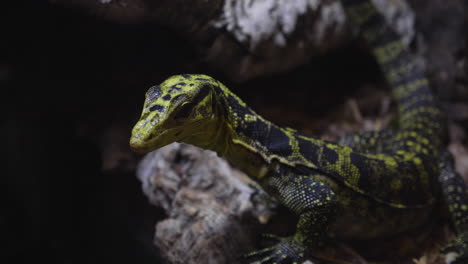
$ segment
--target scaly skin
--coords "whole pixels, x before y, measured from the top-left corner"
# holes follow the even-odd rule
[[[276,246],[248,254],[259,263],[296,263],[305,257],[306,247],[319,248],[328,232],[332,232],[341,237],[367,239],[406,231],[422,224],[429,215],[441,193],[451,213],[455,228],[460,235],[457,240],[446,248],[444,252],[453,252],[448,260],[460,262],[468,256],[467,244],[468,202],[464,182],[454,171],[450,156],[444,150],[445,131],[444,116],[429,88],[423,70],[418,66],[414,57],[391,29],[369,0],[342,0],[348,15],[360,28],[362,37],[366,40],[392,88],[393,95],[399,106],[399,127],[396,131],[389,130],[361,133],[344,138],[338,143],[329,142],[305,135],[293,129],[279,127],[255,113],[239,98],[221,83],[206,75],[177,75],[148,90],[141,118],[133,129],[130,144],[135,151],[148,152],[176,141],[184,142],[215,151],[243,170],[269,193],[299,216],[296,233],[292,237],[278,238]]]

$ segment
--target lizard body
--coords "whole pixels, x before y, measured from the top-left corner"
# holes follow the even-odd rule
[[[413,56],[369,0],[342,0],[348,16],[360,27],[362,37],[366,40],[392,89],[399,110],[398,129],[362,133],[343,138],[339,143],[328,142],[304,134],[293,129],[280,127],[258,115],[224,85],[211,77],[204,75],[177,75],[148,90],[141,118],[133,129],[130,144],[135,150],[147,152],[176,141],[184,142],[215,151],[237,166],[262,185],[265,190],[299,216],[296,233],[292,237],[280,238],[275,246],[253,253],[249,256],[260,260],[256,263],[292,263],[304,258],[306,247],[320,247],[329,231],[341,237],[367,239],[406,231],[422,224],[431,213],[438,200],[445,199],[460,239],[446,249],[456,253],[458,262],[468,256],[467,245],[468,201],[464,182],[454,171],[450,157],[444,149],[445,134],[445,117],[430,89],[422,68],[417,65]]]

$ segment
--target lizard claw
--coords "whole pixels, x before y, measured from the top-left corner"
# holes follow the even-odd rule
[[[446,254],[445,258],[445,262],[448,264],[464,264],[468,263],[468,232],[463,232],[452,242],[446,246],[440,251],[445,254]]]
[[[300,260],[304,258],[305,252],[305,247],[301,242],[297,241],[292,237],[283,238],[275,235],[270,234],[266,234],[262,236],[269,240],[278,242],[273,246],[246,254],[243,258],[250,259],[255,259],[251,264],[274,264],[272,263],[281,264],[298,264]]]

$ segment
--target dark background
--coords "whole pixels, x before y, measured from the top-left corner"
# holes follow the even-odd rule
[[[158,263],[157,254],[152,246],[153,225],[158,212],[148,204],[133,173],[129,170],[102,170],[102,132],[114,123],[128,120],[128,127],[138,117],[144,93],[148,86],[177,71],[183,60],[191,56],[189,49],[183,47],[184,42],[155,25],[120,24],[107,21],[81,11],[52,4],[47,1],[33,1],[29,2],[5,1],[2,5],[1,25],[0,82],[3,91],[1,127],[5,146],[7,174],[2,173],[2,212],[0,216],[0,232],[4,247],[0,250],[7,261],[2,263],[29,263],[43,261],[50,263]]]
[[[54,4],[48,1],[3,1],[0,11],[0,85],[2,89],[1,129],[6,159],[6,172],[2,174],[1,194],[0,232],[4,247],[1,251],[6,263],[30,263],[44,260],[50,263],[159,263],[158,254],[152,243],[153,227],[156,221],[164,216],[162,211],[149,205],[134,174],[134,169],[139,157],[128,150],[127,142],[132,124],[137,120],[146,89],[172,74],[188,72],[201,72],[211,74],[222,80],[255,108],[281,110],[271,112],[264,110],[259,112],[283,125],[297,126],[297,119],[275,117],[282,109],[314,116],[320,116],[345,100],[361,83],[380,79],[379,71],[370,57],[357,44],[352,44],[289,73],[259,78],[240,85],[226,79],[215,69],[197,62],[197,56],[188,42],[171,31],[151,23],[120,23],[104,19],[82,10]],[[358,61],[360,67],[351,67]]]

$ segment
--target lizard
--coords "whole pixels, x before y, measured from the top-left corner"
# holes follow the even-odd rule
[[[149,152],[174,142],[183,142],[214,151],[242,170],[261,186],[268,194],[275,198],[298,216],[296,232],[288,237],[268,236],[277,242],[272,246],[247,254],[247,258],[259,264],[286,263],[298,263],[306,257],[309,248],[316,251],[323,246],[329,232],[343,238],[370,239],[405,232],[423,224],[431,215],[441,200],[447,209],[458,237],[441,251],[447,254],[446,263],[463,263],[468,261],[468,192],[463,180],[455,171],[452,156],[444,149],[447,138],[445,114],[431,90],[423,68],[416,61],[415,56],[391,28],[370,0],[341,0],[347,15],[356,25],[381,69],[398,106],[398,127],[376,131],[362,132],[342,138],[337,142],[331,142],[307,135],[291,128],[278,126],[259,115],[223,84],[210,76],[199,74],[183,74],[170,77],[160,84],[150,87],[146,94],[141,116],[133,128],[130,143],[132,149],[139,152]]]

